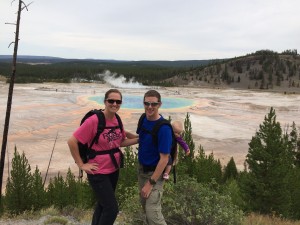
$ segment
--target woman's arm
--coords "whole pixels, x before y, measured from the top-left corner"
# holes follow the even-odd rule
[[[132,133],[128,131],[125,131],[125,133],[126,137],[130,139],[134,138],[138,138],[139,136],[136,134]]]
[[[78,140],[73,136],[71,136],[68,140],[68,142],[67,142],[72,156],[75,162],[78,166],[80,169],[84,163],[83,162],[81,158],[79,153]]]
[[[81,158],[79,153],[78,140],[73,136],[71,136],[68,140],[68,142],[67,142],[72,156],[75,161],[75,162],[80,169],[86,171],[84,172],[93,173],[93,170],[97,170],[98,166],[98,164],[94,163],[83,163],[82,159]]]
[[[136,138],[127,138],[122,141],[120,145],[120,147],[124,147],[136,144],[138,143],[139,138],[138,137]]]
[[[125,131],[126,139],[125,139],[121,142],[120,147],[124,147],[136,144],[138,143],[139,139],[138,137],[140,137],[136,134],[134,134],[128,131]]]

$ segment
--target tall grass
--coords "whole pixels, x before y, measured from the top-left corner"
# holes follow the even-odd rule
[[[294,221],[288,220],[273,216],[261,215],[252,213],[244,217],[242,225],[300,225],[300,221]]]

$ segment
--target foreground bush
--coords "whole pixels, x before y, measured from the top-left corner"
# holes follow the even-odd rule
[[[168,224],[176,225],[180,225],[184,224],[189,225],[200,225],[204,224],[215,225],[240,225],[244,214],[232,203],[230,197],[227,195],[223,195],[218,192],[218,185],[214,182],[207,184],[200,184],[194,179],[188,177],[174,185],[172,182],[166,183],[163,201],[163,213]],[[128,224],[141,224],[143,220],[143,214],[139,202],[138,190],[136,188],[136,193],[134,197],[130,198],[123,206],[123,213],[127,216]]]

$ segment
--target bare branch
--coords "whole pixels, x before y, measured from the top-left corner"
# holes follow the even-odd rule
[[[8,49],[11,45],[12,44],[16,42],[11,42],[8,47]]]
[[[15,23],[6,23],[4,24],[14,25],[18,25]]]
[[[28,12],[28,8],[26,8],[34,2],[32,2],[26,5],[23,1],[20,2],[24,5],[21,9],[21,12],[25,7]]]

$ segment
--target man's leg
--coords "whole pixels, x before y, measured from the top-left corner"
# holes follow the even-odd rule
[[[164,218],[162,214],[161,200],[162,198],[163,192],[157,189],[152,189],[152,191],[149,197],[146,201],[146,207],[145,205],[146,215],[147,221],[149,225],[167,225]]]
[[[162,214],[161,210],[162,210],[161,206],[161,202],[163,190],[163,186],[164,182],[162,178],[161,177],[153,187],[152,191],[148,199],[146,199],[140,196],[140,201],[144,211],[146,215],[147,224],[150,225],[167,225]],[[141,191],[145,183],[146,183],[153,173],[153,172],[144,173],[140,168],[138,177],[139,185],[139,190]]]

